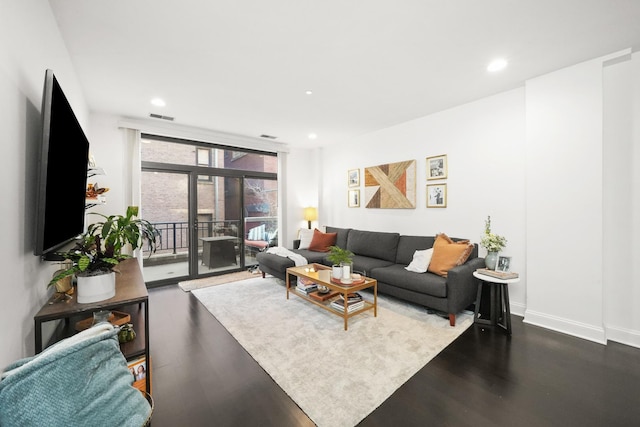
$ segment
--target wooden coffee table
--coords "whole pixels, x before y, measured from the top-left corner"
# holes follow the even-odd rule
[[[348,331],[348,319],[367,310],[373,310],[375,318],[377,315],[377,280],[363,276],[363,281],[347,285],[333,282],[330,278],[331,268],[323,265],[314,263],[306,265],[287,268],[286,273],[286,294],[288,300],[291,287],[290,276],[308,279],[320,285],[324,285],[331,290],[341,294],[345,302],[344,312],[340,312],[330,306],[331,301],[339,297],[335,297],[325,301],[318,301],[298,291],[291,291],[301,298],[337,315],[344,319],[344,330]],[[347,310],[347,294],[373,287],[373,303],[364,299],[364,306],[360,309],[349,312]],[[329,280],[324,280],[320,278],[320,271],[329,271]]]

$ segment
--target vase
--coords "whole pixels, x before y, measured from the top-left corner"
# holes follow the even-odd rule
[[[488,252],[487,256],[485,258],[485,265],[487,269],[491,270],[495,270],[498,258],[498,252]]]
[[[113,271],[108,273],[94,276],[77,276],[77,303],[90,303],[105,300],[115,296],[115,274]]]
[[[352,265],[351,263],[347,263],[343,262],[342,264],[341,262],[342,272],[342,279],[349,280],[347,279],[351,279],[351,275]]]
[[[332,277],[337,280],[340,280],[342,277],[343,269],[342,271],[342,266],[338,265],[333,265],[332,268]]]

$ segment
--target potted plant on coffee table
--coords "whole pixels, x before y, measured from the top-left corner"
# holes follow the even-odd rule
[[[337,246],[329,246],[329,254],[327,258],[332,264],[332,277],[335,279],[340,279],[344,277],[345,266],[348,270],[348,274],[347,277],[350,277],[351,272],[352,260],[354,253],[346,249],[341,248]]]
[[[111,298],[115,295],[115,278],[114,267],[121,261],[132,256],[125,252],[132,252],[142,246],[144,241],[148,242],[151,252],[155,252],[156,244],[155,229],[149,221],[138,218],[138,206],[129,206],[125,215],[105,215],[97,213],[92,214],[100,216],[105,220],[90,225],[73,248],[66,252],[56,253],[62,258],[71,262],[70,266],[65,269],[58,271],[48,285],[53,285],[60,280],[71,275],[75,275],[77,279],[77,302],[82,303],[95,302]]]

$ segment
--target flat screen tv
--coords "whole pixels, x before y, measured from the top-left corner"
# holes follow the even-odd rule
[[[36,207],[35,242],[34,255],[45,256],[73,240],[84,231],[86,185],[89,154],[89,142],[52,70],[46,70],[42,103],[42,137],[40,147]]]

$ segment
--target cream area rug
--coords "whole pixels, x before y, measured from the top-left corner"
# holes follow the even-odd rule
[[[371,310],[350,318],[348,331],[343,331],[343,319],[292,294],[287,301],[284,281],[260,277],[230,284],[199,289],[192,292],[277,383],[319,427],[339,427],[354,426],[381,404],[398,388],[471,325],[473,315],[458,314],[455,328],[450,326],[448,320],[426,312],[424,308],[381,295],[378,296],[378,316],[374,317]],[[372,293],[360,292],[365,299],[373,300]]]
[[[237,281],[244,280],[257,276],[258,275],[247,271],[241,271],[217,276],[213,276],[205,278],[179,282],[178,284],[181,289],[186,292],[193,290]]]

